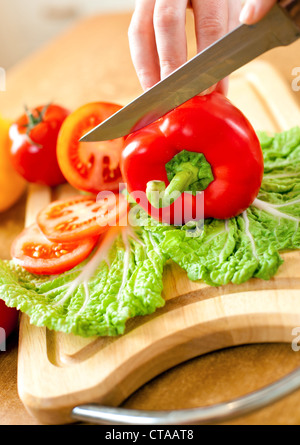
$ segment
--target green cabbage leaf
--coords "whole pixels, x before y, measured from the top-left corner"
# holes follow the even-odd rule
[[[97,336],[112,336],[119,335],[124,333],[126,321],[134,316],[150,314],[165,303],[161,295],[163,288],[162,280],[163,270],[166,259],[162,253],[155,250],[147,233],[138,236],[129,228],[112,228],[101,243],[100,247],[94,251],[90,258],[72,270],[58,276],[39,276],[30,274],[12,261],[0,261],[0,295],[8,306],[17,308],[28,315],[32,324],[39,326],[45,326],[49,329],[86,337]]]

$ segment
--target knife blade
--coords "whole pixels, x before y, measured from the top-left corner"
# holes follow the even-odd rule
[[[171,74],[90,131],[79,140],[83,142],[90,142],[110,140],[125,136],[146,126],[160,118],[170,111],[214,85],[238,69],[262,54],[276,47],[289,45],[300,38],[299,1],[282,0],[289,6],[285,9],[276,4],[268,14],[256,25],[240,25],[234,30],[194,57]],[[292,12],[287,8],[296,3],[296,11]]]

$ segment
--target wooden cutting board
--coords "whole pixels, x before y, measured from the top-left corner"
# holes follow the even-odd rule
[[[42,423],[56,424],[70,422],[70,410],[78,404],[95,402],[110,405],[118,405],[143,384],[164,371],[184,361],[208,352],[242,344],[277,342],[292,343],[292,328],[300,325],[300,252],[290,252],[283,255],[285,261],[275,278],[269,281],[254,279],[244,284],[213,288],[199,282],[193,283],[188,280],[185,272],[175,265],[167,267],[164,276],[164,296],[167,304],[152,316],[139,317],[129,322],[126,335],[116,338],[99,338],[85,339],[71,335],[67,335],[32,326],[27,316],[21,316],[18,368],[18,387],[19,395],[26,408]],[[247,116],[257,130],[280,131],[299,125],[300,109],[291,89],[270,64],[255,61],[232,75],[229,97]],[[39,210],[52,200],[75,192],[68,186],[63,186],[54,191],[44,188],[32,186],[28,195],[26,224],[30,224]]]

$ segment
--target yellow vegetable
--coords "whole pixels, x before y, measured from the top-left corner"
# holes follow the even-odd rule
[[[16,203],[24,193],[26,186],[26,182],[14,169],[10,160],[9,153],[11,142],[9,138],[9,129],[11,122],[0,117],[0,212],[6,211]]]

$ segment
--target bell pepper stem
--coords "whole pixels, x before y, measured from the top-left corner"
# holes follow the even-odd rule
[[[173,178],[167,188],[166,187],[164,181],[152,181],[148,182],[146,191],[146,195],[148,200],[154,208],[161,208],[170,206],[184,191],[188,189],[189,185],[197,180],[197,176],[199,169],[191,165],[187,165],[183,170],[178,172]]]
[[[147,183],[146,195],[148,200],[154,208],[161,208],[162,206],[162,196],[164,196],[166,187],[164,182],[162,181],[151,181]]]

